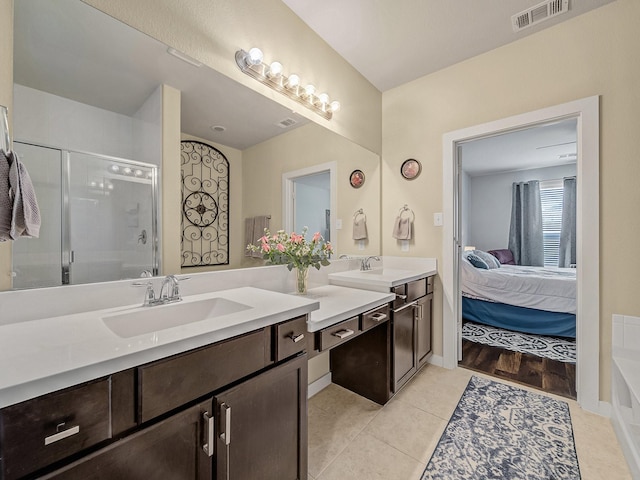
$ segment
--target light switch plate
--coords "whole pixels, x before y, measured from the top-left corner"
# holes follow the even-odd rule
[[[342,220],[340,219],[336,219],[336,229],[338,230],[342,229]]]
[[[408,252],[409,250],[409,243],[411,243],[407,240],[401,240],[401,251],[404,252]]]
[[[442,226],[443,224],[443,214],[441,213],[435,213],[434,212],[433,217],[434,226]]]
[[[358,249],[360,250],[364,250],[365,246],[364,240],[359,240],[358,243]]]

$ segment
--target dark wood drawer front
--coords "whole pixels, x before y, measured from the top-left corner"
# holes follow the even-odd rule
[[[236,381],[265,367],[268,363],[270,336],[270,330],[264,329],[219,343],[138,367],[139,421],[144,422]]]
[[[0,413],[0,420],[2,427],[2,466],[5,480],[15,479],[28,474],[111,437],[110,418],[110,379],[104,379],[43,396],[5,408]]]
[[[427,294],[427,278],[423,278],[418,280],[413,281],[406,284],[406,288],[407,302],[411,302]]]
[[[407,301],[406,288],[406,283],[398,286],[391,288],[391,292],[395,294],[396,296],[392,303],[392,308],[395,309],[399,308],[404,305]]]
[[[319,332],[319,350],[323,351],[350,339],[358,333],[358,329],[359,317],[355,317],[328,328],[324,329]]]
[[[427,277],[426,282],[427,280],[427,289],[426,293],[428,294],[433,293],[434,276],[429,276],[431,277]]]
[[[390,319],[390,310],[388,305],[385,305],[369,311],[362,314],[361,330],[364,331],[383,323]]]
[[[301,352],[305,350],[307,345],[307,316],[302,316],[292,320],[279,324],[274,327],[275,341],[275,360],[279,361]]]

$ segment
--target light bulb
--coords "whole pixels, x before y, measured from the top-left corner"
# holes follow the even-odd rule
[[[340,111],[341,106],[339,101],[333,101],[330,103],[330,107],[332,112],[337,112],[339,109]]]
[[[300,77],[296,74],[291,74],[288,78],[287,82],[287,86],[291,88],[294,88],[300,85]]]
[[[263,58],[263,54],[261,50],[258,48],[254,47],[249,50],[249,51],[245,59],[246,63],[249,65],[258,65],[262,63]]]
[[[94,181],[91,181],[90,184],[91,187],[96,187],[97,185],[98,184]]]
[[[281,75],[282,73],[283,68],[282,64],[276,61],[271,63],[268,74],[271,77],[277,77]]]
[[[128,167],[125,167],[124,170],[123,170],[125,174],[130,174],[132,173],[132,169]]]
[[[110,168],[112,172],[116,173],[119,172],[120,168],[118,165],[112,165]]]
[[[328,103],[329,101],[329,97],[327,93],[322,93],[318,95],[318,99],[320,103],[324,105]]]
[[[308,84],[305,88],[305,93],[306,95],[312,97],[315,92],[315,86],[311,84]]]
[[[113,190],[114,189],[114,185],[110,183],[107,186],[107,187],[109,190]]]

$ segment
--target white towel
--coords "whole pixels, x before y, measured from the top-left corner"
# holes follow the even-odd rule
[[[394,224],[393,235],[394,238],[400,240],[410,240],[412,235],[412,227],[410,218],[403,218],[399,215],[396,219]]]
[[[363,214],[354,218],[353,227],[353,240],[363,240],[367,239],[368,235],[366,223],[366,218]]]

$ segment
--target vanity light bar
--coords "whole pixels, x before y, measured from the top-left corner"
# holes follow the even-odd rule
[[[327,93],[317,93],[315,87],[309,84],[304,87],[301,85],[299,76],[295,74],[284,75],[282,64],[273,61],[270,65],[263,63],[263,54],[259,49],[254,47],[248,51],[240,50],[236,52],[235,57],[237,65],[243,72],[262,83],[305,106],[328,120],[332,118],[333,114],[340,109],[340,103],[336,101],[330,101]]]

